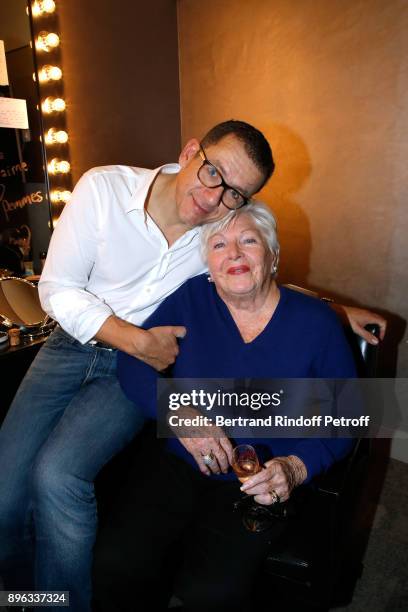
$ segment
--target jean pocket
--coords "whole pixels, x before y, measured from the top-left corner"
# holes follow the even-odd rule
[[[54,349],[58,348],[62,346],[68,346],[78,342],[61,329],[57,327],[51,334],[46,341],[45,346],[48,348]]]

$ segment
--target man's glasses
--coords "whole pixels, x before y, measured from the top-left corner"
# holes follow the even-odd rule
[[[200,149],[199,154],[203,162],[196,175],[204,187],[211,188],[216,188],[222,186],[223,190],[220,200],[229,210],[237,210],[248,203],[248,198],[235,189],[229,186],[224,180],[220,172],[207,158],[202,146],[200,144]]]

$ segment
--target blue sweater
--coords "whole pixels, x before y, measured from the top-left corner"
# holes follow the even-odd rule
[[[143,325],[144,329],[165,325],[184,325],[187,329],[187,334],[180,342],[180,351],[172,370],[173,378],[348,378],[355,377],[355,367],[352,355],[340,324],[336,316],[327,305],[316,299],[280,286],[280,300],[271,319],[263,331],[251,343],[245,343],[226,305],[218,296],[214,284],[208,282],[206,275],[200,275],[189,280],[165,300]],[[352,447],[354,441],[347,439],[260,439],[240,439],[238,443],[247,443],[263,449],[267,446],[269,457],[262,453],[262,459],[293,454],[298,456],[306,464],[308,475],[307,481],[326,470],[336,461],[344,457]],[[161,375],[148,365],[124,353],[118,353],[118,375],[122,388],[129,399],[142,409],[148,418],[157,418],[156,389],[157,378]],[[193,458],[175,438],[167,441],[167,449],[197,467]],[[231,472],[216,478],[237,478]]]

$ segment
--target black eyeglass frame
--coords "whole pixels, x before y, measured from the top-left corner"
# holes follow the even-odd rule
[[[223,191],[220,197],[220,202],[222,202],[224,206],[230,210],[237,210],[248,204],[249,198],[243,195],[240,191],[226,183],[221,173],[216,166],[209,161],[203,147],[200,143],[200,149],[198,153],[203,161],[197,172],[197,176],[201,184],[207,188],[211,189],[215,189],[222,186],[223,187]],[[220,178],[220,184],[210,186],[205,184],[200,177],[200,172],[205,165],[210,166],[215,169]],[[239,205],[232,208],[225,203],[223,199],[224,194],[226,190],[230,190],[236,192],[243,200],[242,204]]]

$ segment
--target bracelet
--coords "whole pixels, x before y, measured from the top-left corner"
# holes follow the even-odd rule
[[[302,460],[298,456],[291,455],[287,457],[291,462],[294,473],[295,481],[295,486],[302,484],[306,480],[307,476],[307,469],[305,465]]]
[[[285,457],[277,457],[273,460],[280,463],[285,474],[287,479],[288,484],[288,488],[290,492],[297,486],[301,484],[306,480],[307,476],[307,469],[305,465],[299,457],[292,455]]]

